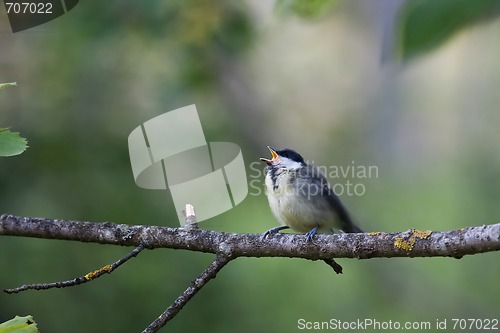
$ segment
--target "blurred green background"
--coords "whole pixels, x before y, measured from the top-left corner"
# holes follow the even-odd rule
[[[207,140],[234,142],[242,148],[250,185],[248,197],[236,208],[199,225],[208,229],[245,233],[260,233],[276,225],[262,190],[263,173],[257,158],[268,155],[266,145],[295,148],[308,160],[324,166],[377,166],[378,177],[331,178],[333,184],[360,184],[364,194],[340,196],[362,228],[368,231],[402,231],[411,228],[445,230],[498,222],[500,214],[500,91],[500,24],[497,1],[257,1],[145,1],[116,0],[103,2],[81,1],[71,12],[42,26],[13,34],[4,11],[0,11],[0,82],[18,82],[18,86],[0,90],[0,127],[10,127],[29,139],[30,148],[20,156],[0,159],[0,213],[68,219],[176,226],[177,221],[169,191],[142,190],[133,183],[126,138],[134,128],[159,114],[196,103]],[[284,258],[240,259],[230,263],[163,330],[173,332],[295,332],[300,318],[310,321],[373,319],[380,321],[435,321],[454,318],[500,318],[499,253],[490,253],[462,258],[339,260],[345,271],[340,277],[323,263]],[[144,252],[112,274],[78,287],[12,295],[0,293],[0,323],[17,315],[32,314],[42,332],[139,332],[164,310],[213,259],[212,255],[164,249]],[[117,259],[131,249],[83,243],[0,236],[0,289],[26,284],[71,279]]]

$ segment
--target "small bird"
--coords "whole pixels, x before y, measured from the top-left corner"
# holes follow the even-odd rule
[[[311,241],[317,232],[330,233],[340,230],[347,233],[359,233],[363,232],[351,219],[347,211],[330,186],[326,178],[316,166],[307,164],[299,153],[291,149],[276,150],[267,146],[272,155],[272,159],[261,158],[259,159],[267,164],[265,180],[266,192],[271,209],[281,225],[264,232],[263,238],[284,229],[291,228],[296,231],[306,234],[307,240]]]

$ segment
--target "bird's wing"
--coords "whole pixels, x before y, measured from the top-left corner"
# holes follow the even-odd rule
[[[352,220],[347,210],[333,190],[330,186],[326,178],[319,169],[314,166],[310,165],[305,168],[301,169],[299,173],[299,178],[311,178],[312,182],[318,189],[317,193],[323,197],[333,209],[336,213],[339,219],[342,226],[341,230],[347,233],[364,233]]]

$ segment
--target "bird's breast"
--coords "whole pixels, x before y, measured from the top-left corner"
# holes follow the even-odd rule
[[[317,226],[324,232],[328,230],[333,226],[335,217],[332,212],[326,201],[316,189],[306,189],[298,187],[297,182],[293,180],[293,175],[285,173],[276,173],[274,174],[268,173],[265,180],[268,200],[273,213],[282,225],[286,225],[297,231],[305,233]]]

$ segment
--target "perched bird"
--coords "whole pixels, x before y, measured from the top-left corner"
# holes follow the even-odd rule
[[[316,232],[330,233],[340,230],[347,233],[359,233],[363,232],[351,219],[347,211],[328,183],[327,179],[316,166],[307,164],[300,154],[291,149],[276,150],[267,146],[272,155],[272,159],[261,158],[259,159],[267,164],[265,180],[266,192],[271,209],[281,225],[267,231],[264,236],[289,228],[302,233],[306,233],[307,240],[311,241]]]

